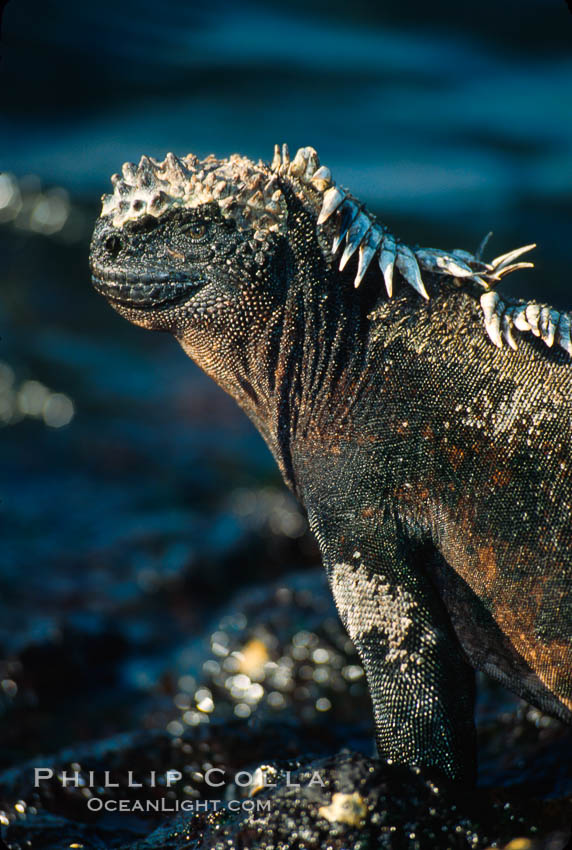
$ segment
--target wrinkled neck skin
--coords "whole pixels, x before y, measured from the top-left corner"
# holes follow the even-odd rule
[[[342,404],[362,370],[367,342],[367,309],[362,299],[356,298],[351,275],[342,275],[329,258],[325,240],[320,251],[316,245],[315,222],[301,211],[297,227],[314,231],[312,235],[304,232],[287,240],[285,253],[280,262],[280,297],[276,298],[267,312],[250,319],[247,335],[237,341],[221,328],[214,336],[211,328],[203,334],[194,329],[188,341],[184,332],[177,335],[181,345],[223,389],[233,396],[261,433],[277,462],[287,485],[298,496],[302,495],[303,487],[295,461],[300,441],[304,442],[319,425],[323,407],[331,408],[337,396]],[[331,240],[328,230],[320,239]],[[315,251],[308,253],[308,244],[315,246]]]

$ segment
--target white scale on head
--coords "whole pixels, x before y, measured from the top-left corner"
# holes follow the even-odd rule
[[[102,215],[111,215],[114,227],[122,228],[125,223],[149,215],[158,218],[173,208],[193,209],[211,202],[217,202],[223,215],[234,218],[241,230],[251,226],[256,230],[287,230],[287,207],[276,176],[261,162],[257,164],[244,157],[233,155],[227,160],[219,160],[211,155],[202,160],[190,154],[180,159],[170,152],[162,162],[143,155],[138,166],[131,163],[123,164],[122,175],[114,174],[111,179],[114,186],[114,194],[103,196]]]
[[[377,261],[389,298],[393,296],[394,270],[425,299],[430,298],[423,281],[422,271],[474,281],[484,290],[480,300],[487,332],[493,343],[500,348],[506,340],[511,348],[518,348],[514,330],[531,332],[550,346],[556,343],[572,356],[571,316],[532,302],[509,306],[492,289],[504,276],[518,269],[531,268],[534,264],[515,260],[536,246],[530,244],[504,254],[487,263],[480,258],[488,236],[474,255],[457,248],[448,252],[432,248],[410,248],[398,239],[345,190],[336,185],[328,168],[320,165],[316,151],[310,147],[300,148],[292,160],[286,146],[276,147],[271,166],[235,154],[223,161],[209,155],[203,161],[190,154],[180,159],[170,152],[162,162],[143,156],[138,166],[126,162],[120,175],[113,175],[114,193],[103,197],[102,215],[111,215],[114,227],[121,228],[125,223],[147,215],[157,217],[174,208],[192,209],[213,201],[217,202],[223,216],[233,218],[240,229],[253,228],[255,238],[268,231],[287,232],[288,207],[280,183],[286,180],[295,193],[315,210],[319,227],[335,215],[336,232],[332,247],[334,256],[344,244],[339,266],[341,271],[357,250],[358,262],[354,285],[358,288],[372,262]]]

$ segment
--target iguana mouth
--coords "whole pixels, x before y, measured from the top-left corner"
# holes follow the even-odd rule
[[[191,292],[198,289],[203,281],[198,277],[191,277],[183,272],[154,271],[141,274],[114,269],[110,270],[99,268],[92,271],[92,283],[95,289],[110,301],[127,306],[143,309],[151,309],[177,303]]]

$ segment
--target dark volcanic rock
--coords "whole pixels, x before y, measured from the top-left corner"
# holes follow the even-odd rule
[[[185,847],[207,850],[230,850],[249,847],[264,850],[311,850],[326,847],[335,850],[378,848],[444,849],[480,848],[512,841],[512,850],[535,850],[540,847],[563,848],[570,833],[565,824],[571,810],[546,815],[539,804],[517,805],[509,800],[480,793],[463,794],[416,769],[397,768],[357,754],[341,753],[334,756],[300,765],[296,763],[267,771],[276,788],[263,790],[234,802],[234,812],[227,807],[221,810],[180,817],[171,825],[161,827],[144,840],[135,844],[131,850],[148,850],[159,847],[175,850]],[[545,838],[534,838],[541,830]]]

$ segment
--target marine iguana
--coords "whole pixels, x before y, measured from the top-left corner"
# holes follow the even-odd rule
[[[270,165],[234,155],[227,159],[167,156],[162,162],[146,157],[113,176],[114,193],[105,197],[90,249],[93,284],[119,313],[139,326],[171,332],[189,356],[235,398],[263,435],[287,483],[304,505],[319,545],[340,616],[360,655],[373,701],[379,754],[390,761],[436,767],[453,779],[470,783],[475,775],[474,670],[482,669],[540,709],[572,723],[572,369],[571,316],[536,303],[500,298],[494,288],[503,275],[531,263],[515,262],[531,245],[487,261],[462,250],[409,249],[335,181],[312,148],[301,148],[292,161],[285,145]]]

